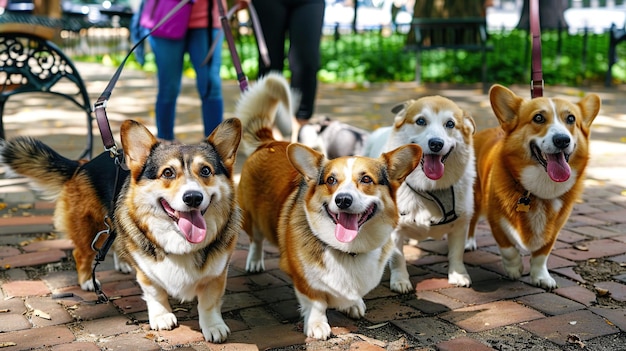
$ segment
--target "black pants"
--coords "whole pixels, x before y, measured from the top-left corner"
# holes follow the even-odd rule
[[[296,113],[297,119],[308,119],[313,115],[317,86],[317,75],[320,65],[320,45],[325,5],[325,0],[253,0],[253,4],[257,12],[267,46],[271,63],[267,67],[259,58],[259,78],[271,71],[283,72],[285,57],[285,42],[288,37],[290,45],[288,51],[289,66],[291,71],[291,87],[301,93],[301,101]]]

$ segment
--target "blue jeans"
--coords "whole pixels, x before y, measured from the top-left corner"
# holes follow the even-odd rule
[[[181,40],[173,40],[149,36],[151,48],[154,53],[157,67],[158,91],[155,109],[157,130],[157,137],[166,140],[173,140],[177,98],[180,94],[184,57],[185,53],[189,53],[189,57],[196,73],[196,86],[201,99],[204,133],[207,137],[223,119],[223,102],[220,72],[221,62],[221,51],[223,36],[219,34],[220,30],[212,28],[213,41],[217,40],[215,50],[209,63],[205,65],[202,64],[209,50],[208,30],[204,28],[188,29],[186,36]]]

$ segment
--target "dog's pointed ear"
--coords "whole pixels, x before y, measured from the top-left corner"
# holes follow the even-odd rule
[[[294,143],[287,146],[287,155],[289,160],[296,170],[305,177],[307,181],[317,178],[321,167],[325,160],[324,155],[304,145],[296,143]]]
[[[519,97],[513,92],[507,88],[501,85],[496,84],[491,87],[489,92],[490,102],[495,115],[499,121],[502,128],[507,132],[513,128],[517,122],[518,111],[523,101],[523,98]]]
[[[158,140],[154,136],[145,126],[133,120],[126,120],[122,123],[120,132],[121,136],[122,147],[124,151],[125,159],[126,163],[131,171],[142,168],[155,145],[158,144]]]
[[[405,117],[407,110],[408,107],[416,101],[412,99],[399,104],[394,106],[391,110],[395,115],[394,120],[394,125],[396,128],[400,128],[404,123],[405,121]]]
[[[206,140],[209,144],[213,145],[225,166],[232,170],[236,159],[238,147],[239,147],[242,135],[242,125],[240,120],[236,118],[229,118],[220,123],[209,136]]]
[[[380,157],[387,166],[389,176],[392,181],[396,181],[399,185],[417,166],[420,162],[422,157],[422,148],[416,144],[406,144],[391,151],[382,154]]]
[[[470,128],[471,130],[471,135],[475,134],[476,130],[476,125],[474,120],[470,113],[466,112],[468,111],[463,110],[463,123],[465,128]]]
[[[601,102],[600,97],[596,94],[589,94],[582,98],[578,103],[583,115],[583,127],[587,130],[589,130],[593,121],[599,112],[601,106]]]

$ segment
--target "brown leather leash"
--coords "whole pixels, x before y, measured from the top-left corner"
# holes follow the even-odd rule
[[[248,81],[243,71],[239,57],[236,48],[229,21],[233,16],[236,11],[243,8],[242,2],[237,3],[226,13],[223,4],[221,0],[217,0],[222,27],[236,72],[241,92],[246,91],[248,87]],[[248,7],[250,16],[257,42],[260,55],[266,66],[269,66],[270,62],[268,51],[259,21],[258,16],[251,1],[244,6]],[[214,50],[211,47],[210,53]]]
[[[104,146],[105,152],[109,152],[111,157],[117,166],[113,196],[109,207],[112,211],[122,185],[122,173],[129,171],[124,161],[123,150],[118,148],[112,133],[106,112],[107,103],[127,61],[136,48],[140,45],[158,28],[162,25],[184,6],[192,0],[182,0],[173,8],[145,35],[132,47],[118,67],[102,93],[95,103],[93,109]],[[92,249],[97,252],[92,272],[92,279],[98,300],[94,303],[105,303],[109,301],[96,280],[96,268],[105,258],[108,251],[114,242],[116,235],[114,228],[110,224],[111,213],[103,218],[106,229],[97,233],[91,245]],[[241,90],[247,90],[247,79],[243,73],[234,42],[221,0],[217,0],[223,27],[237,72]],[[260,51],[269,66],[269,58],[256,12],[250,3],[248,7],[259,46]],[[102,235],[108,235],[101,247],[97,248],[97,243]],[[231,16],[239,9],[240,5],[236,4],[230,12]],[[212,49],[208,54],[205,64],[212,53]]]
[[[530,17],[530,29],[532,37],[531,80],[531,97],[534,98],[543,96],[544,82],[542,74],[542,64],[541,41],[539,5],[537,0],[531,0],[529,5]]]

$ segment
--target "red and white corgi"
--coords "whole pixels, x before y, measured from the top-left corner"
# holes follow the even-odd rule
[[[326,314],[327,308],[337,308],[353,318],[361,318],[367,309],[362,297],[378,285],[394,246],[390,234],[398,220],[395,198],[395,191],[407,175],[416,167],[421,157],[421,148],[416,145],[403,146],[375,158],[347,156],[329,160],[320,153],[301,144],[273,140],[272,133],[273,117],[278,104],[290,105],[289,86],[282,76],[274,74],[263,78],[241,97],[236,115],[243,120],[245,142],[255,150],[244,163],[238,188],[238,200],[242,208],[244,220],[243,227],[251,239],[246,268],[250,273],[264,270],[262,243],[266,239],[278,246],[280,253],[280,268],[291,277],[304,319],[304,333],[311,338],[326,339],[331,335],[331,330]]]
[[[473,238],[475,225],[481,215],[485,215],[500,250],[505,271],[513,279],[519,279],[524,271],[519,249],[531,252],[530,275],[533,284],[548,289],[556,288],[556,282],[550,275],[547,268],[547,260],[559,232],[568,219],[575,202],[583,191],[584,172],[589,158],[589,141],[591,125],[599,111],[601,103],[597,94],[589,94],[575,104],[564,99],[543,97],[525,100],[503,86],[495,85],[489,91],[491,106],[501,126],[478,132],[474,138],[477,161],[477,179],[475,183],[474,210],[469,236]]]

